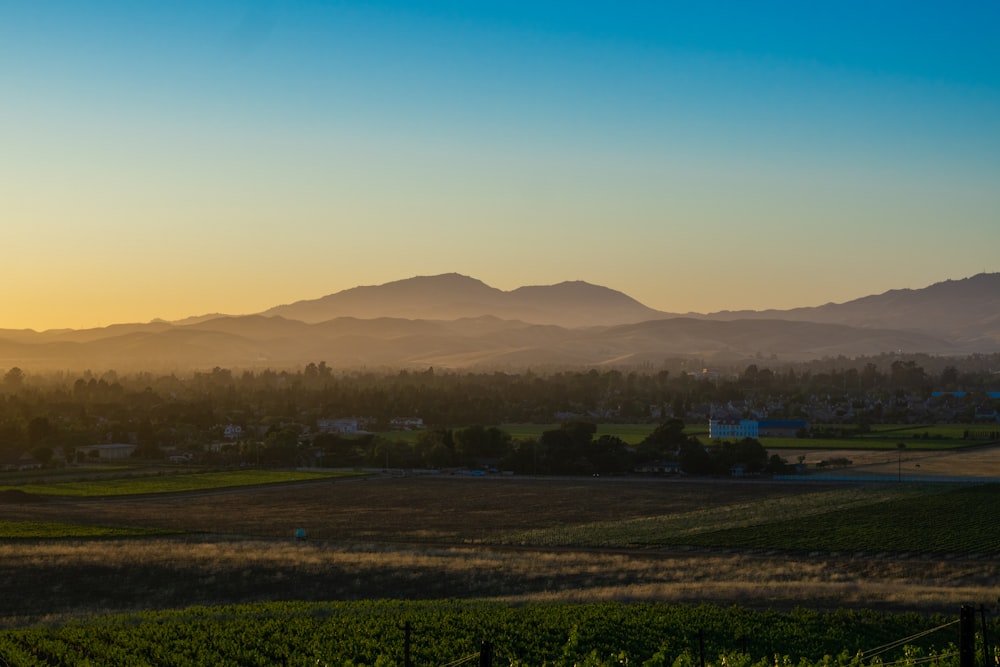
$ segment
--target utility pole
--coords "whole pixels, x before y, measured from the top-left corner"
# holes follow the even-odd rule
[[[898,479],[897,481],[901,482],[901,462],[903,450],[907,447],[904,442],[897,443],[898,457]]]

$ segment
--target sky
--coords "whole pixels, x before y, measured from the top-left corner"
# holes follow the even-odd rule
[[[504,290],[578,279],[620,290],[654,308],[676,313],[821,305],[1000,269],[1000,2],[740,2],[352,1],[78,2],[0,0],[0,329],[82,328],[214,313],[245,314],[354,287],[455,271]]]

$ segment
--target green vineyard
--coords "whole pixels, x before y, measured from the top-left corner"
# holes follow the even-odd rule
[[[192,608],[186,610],[103,617],[58,626],[0,631],[0,664],[22,667],[37,665],[160,665],[169,666],[220,665],[338,665],[433,665],[478,664],[480,647],[489,641],[496,665],[631,665],[693,667],[702,663],[716,667],[791,667],[918,664],[957,666],[958,625],[955,618],[842,610],[828,613],[799,610],[787,613],[709,606],[684,606],[646,603],[540,604],[517,606],[475,601],[282,603]],[[989,621],[986,636],[996,636],[997,624]]]
[[[551,546],[610,546],[615,547],[676,545],[720,548],[777,549],[788,551],[934,553],[993,555],[1000,551],[1000,484],[974,486],[884,484],[828,489],[677,513],[626,520],[571,524],[504,535],[495,542]]]

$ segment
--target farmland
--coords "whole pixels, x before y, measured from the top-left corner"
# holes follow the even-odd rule
[[[497,657],[512,664],[699,664],[694,636],[703,630],[708,664],[744,667],[868,664],[856,650],[954,620],[960,605],[980,605],[988,613],[1000,595],[1000,454],[991,425],[969,423],[984,402],[924,401],[895,381],[865,395],[832,397],[821,374],[781,376],[796,392],[763,391],[750,377],[695,383],[684,373],[649,376],[593,372],[539,376],[416,374],[321,377],[304,373],[234,375],[221,369],[194,377],[59,378],[11,389],[0,403],[8,466],[38,468],[0,473],[0,659],[8,664],[401,664],[401,623],[411,621],[419,664],[443,664],[471,656],[483,638],[497,643]],[[707,409],[730,401],[811,421],[808,437],[728,444],[706,441]],[[955,636],[952,631],[905,653],[908,660],[952,666]],[[137,447],[129,463],[106,461],[75,447],[118,440]],[[365,414],[364,433],[330,433],[328,417]],[[609,423],[552,420],[572,414],[608,414]],[[408,415],[420,415],[425,429],[389,432]],[[850,377],[829,377],[832,386],[846,389]],[[652,412],[684,416],[656,424]],[[883,661],[904,658],[902,646]]]
[[[790,609],[801,604],[832,608],[861,605],[883,609],[953,612],[959,603],[1000,598],[1000,567],[995,560],[1000,486],[886,485],[585,478],[561,479],[384,476],[230,488],[217,491],[117,497],[52,497],[46,502],[5,503],[3,530],[52,524],[155,533],[140,536],[54,539],[45,534],[0,544],[0,579],[9,593],[0,604],[0,617],[12,624],[117,610],[177,608],[193,604],[244,603],[271,600],[494,598],[521,602],[641,599],[678,602],[714,602]],[[301,527],[309,540],[296,543],[292,534]]]
[[[32,494],[67,496],[94,497],[122,496],[211,490],[231,487],[263,485],[349,476],[354,473],[307,471],[253,470],[190,472],[176,470],[166,472],[162,469],[156,472],[122,473],[118,476],[109,477],[88,471],[78,474],[76,479],[51,478],[48,473],[41,475],[37,481],[4,486],[0,483],[0,493],[6,489],[15,489]]]
[[[912,640],[904,655],[928,665],[955,665],[954,620],[904,615],[890,617],[864,612],[758,612],[701,606],[605,603],[513,606],[492,602],[451,600],[430,602],[280,603],[202,608],[127,616],[113,616],[52,629],[21,630],[0,633],[0,656],[13,665],[77,664],[81,659],[93,664],[222,665],[390,665],[404,663],[406,653],[415,664],[458,664],[478,660],[481,643],[488,640],[498,665],[640,665],[690,667],[706,654],[709,664],[759,666],[797,664],[803,667],[860,664],[865,651],[888,659],[905,653],[900,647],[890,654],[876,650],[900,638],[927,633]]]
[[[703,630],[709,665],[773,666],[776,653],[803,667],[858,664],[857,651],[952,620],[961,604],[990,604],[1000,597],[1000,484],[870,483],[633,477],[562,477],[376,474],[369,476],[258,470],[197,471],[143,466],[8,475],[0,499],[0,629],[0,656],[9,664],[308,664],[402,664],[401,623],[414,625],[414,656],[426,665],[474,655],[483,639],[497,643],[497,657],[513,664],[698,664],[697,630]],[[997,457],[994,449],[928,451],[967,475]],[[909,655],[942,655],[928,664],[954,665],[954,629],[907,650]]]
[[[820,449],[848,449],[863,450],[896,449],[901,442],[907,448],[921,450],[943,450],[968,447],[971,442],[964,436],[971,430],[975,430],[977,426],[960,424],[908,425],[879,424],[864,432],[845,431],[843,437],[826,437],[784,438],[762,438],[762,442],[769,449],[805,448]],[[824,429],[837,428],[829,426],[817,425],[812,430],[822,433]]]
[[[655,664],[696,665],[694,633],[704,629],[711,664],[773,664],[777,652],[806,667],[828,655],[841,656],[829,664],[851,664],[858,649],[941,622],[928,614],[954,615],[961,604],[988,604],[999,597],[1000,485],[800,483],[713,479],[475,477],[458,475],[307,478],[298,472],[294,483],[281,476],[261,477],[262,484],[231,486],[226,476],[203,473],[218,488],[131,495],[4,493],[0,571],[0,656],[12,664],[75,664],[85,655],[95,664],[401,664],[400,623],[411,620],[416,630],[415,654],[431,665],[474,654],[483,638],[495,641],[511,664],[620,664],[622,660]],[[920,649],[951,655],[953,631]],[[845,616],[844,608],[873,608],[875,615]],[[99,475],[90,482],[99,488],[111,481]],[[85,480],[61,481],[73,490]],[[301,528],[309,539],[293,538]]]

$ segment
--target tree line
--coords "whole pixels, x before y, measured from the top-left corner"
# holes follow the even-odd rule
[[[597,424],[574,419],[544,431],[537,437],[515,438],[500,427],[477,425],[461,428],[438,428],[421,431],[416,438],[404,440],[378,434],[346,435],[320,432],[302,441],[294,431],[288,431],[279,442],[266,436],[260,450],[240,448],[234,444],[220,455],[231,463],[259,456],[262,463],[273,465],[311,464],[326,467],[349,467],[399,469],[457,469],[541,475],[613,475],[637,471],[664,474],[728,475],[737,467],[746,474],[787,472],[789,468],[780,457],[770,457],[759,441],[753,439],[705,443],[686,432],[683,420],[672,418],[656,427],[642,442],[634,446],[613,435],[596,435]]]
[[[131,442],[150,455],[165,449],[197,450],[222,439],[225,425],[235,424],[285,457],[302,443],[304,434],[316,434],[318,420],[343,417],[363,418],[372,432],[388,430],[395,417],[419,417],[428,428],[412,452],[395,452],[421,463],[462,464],[474,450],[479,458],[513,461],[518,468],[544,472],[570,468],[599,472],[636,459],[613,440],[586,439],[582,432],[562,429],[531,444],[505,442],[487,426],[508,423],[665,423],[672,419],[696,423],[704,422],[712,406],[737,404],[766,406],[769,418],[802,418],[811,400],[834,396],[861,406],[877,398],[878,404],[866,417],[896,419],[900,396],[929,396],[932,389],[969,391],[968,401],[980,401],[984,391],[1000,389],[1000,378],[992,370],[1000,365],[1000,354],[959,359],[885,357],[776,368],[757,363],[719,373],[659,370],[654,372],[586,369],[548,373],[442,371],[431,368],[415,371],[335,371],[320,361],[296,370],[236,370],[219,368],[187,375],[103,372],[32,374],[15,367],[5,370],[0,381],[0,450],[39,451],[109,442]],[[364,454],[320,440],[319,445],[344,459],[384,460],[388,445],[371,444]]]

